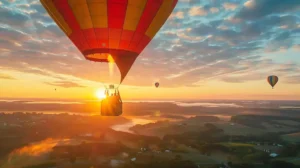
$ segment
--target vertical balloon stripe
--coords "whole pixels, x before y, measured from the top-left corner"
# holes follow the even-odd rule
[[[90,47],[90,49],[92,49],[99,48],[100,44],[99,44],[97,39],[96,36],[95,32],[93,28],[89,29],[83,29],[82,31],[86,40]]]
[[[274,84],[275,86],[278,81],[278,77],[276,76],[274,76]]]
[[[147,1],[148,0],[128,0],[128,3],[126,11],[126,15],[123,27],[124,30],[130,30],[135,31],[138,24],[143,13],[145,5],[146,5]]]
[[[134,52],[138,52],[138,48],[141,41],[145,35],[144,36],[146,28],[143,32],[139,31],[136,30],[138,25],[136,25],[141,22],[142,22],[143,17],[142,19],[144,13],[146,10],[145,8],[147,7],[146,4],[147,2],[149,2],[148,5],[149,8],[149,4],[150,4],[151,5],[151,1],[152,0],[145,1],[147,0],[139,1],[131,0],[131,4],[130,5],[140,6],[140,7],[139,11],[135,11],[136,14],[134,15],[138,15],[135,20],[136,20],[137,24],[136,24],[132,26],[135,26],[135,30],[131,37],[131,38],[128,45],[128,50],[130,50]],[[151,22],[152,21],[149,21],[149,25]],[[129,9],[130,8],[126,9],[129,10]],[[133,10],[132,12],[134,12]],[[154,12],[153,10],[152,12]]]
[[[268,82],[272,87],[271,77],[270,75],[268,78]]]
[[[107,48],[110,46],[108,45],[109,41],[108,39],[109,29],[107,28],[94,28],[95,34],[96,32],[96,36],[99,46],[99,48]]]
[[[276,85],[275,84],[275,77],[273,75],[271,78],[272,86]]]
[[[172,11],[175,7],[178,1],[179,0],[173,0],[172,9]]]
[[[72,10],[72,12],[76,19],[78,24],[79,24],[81,29],[88,29],[93,27],[89,11],[88,6],[86,2],[86,0],[68,0],[68,3]]]
[[[92,49],[96,49],[100,47],[101,45],[97,39],[96,32],[94,28],[95,28],[95,26],[92,18],[95,18],[95,14],[96,14],[96,18],[97,16],[102,14],[103,17],[104,14],[104,17],[107,16],[107,11],[106,13],[105,8],[106,7],[100,8],[97,10],[96,11],[94,7],[100,7],[102,5],[106,5],[105,3],[101,2],[100,3],[92,1],[86,1],[87,6],[89,14],[89,16],[92,26],[93,27],[85,30],[83,30],[83,32],[89,45]],[[100,10],[104,10],[102,13],[97,12]],[[97,24],[96,22],[95,24]]]
[[[75,16],[74,15],[73,11],[69,4],[68,0],[53,0],[54,4],[56,8],[63,17],[66,22],[70,27],[73,30],[72,34],[69,35],[70,40],[74,43],[79,50],[83,50],[89,48],[89,46],[85,39],[85,37],[83,33],[81,31],[80,25],[79,25],[77,20]],[[47,0],[50,1],[52,0]]]
[[[161,5],[163,1],[164,0],[148,0],[143,12],[143,13],[136,29],[136,31],[141,33],[145,33],[150,25],[155,16]]]
[[[69,5],[67,0],[54,0],[54,3],[56,8],[60,13],[63,17],[64,19],[73,31],[77,31],[80,30],[80,27],[77,20],[76,19],[70,6]]]
[[[53,2],[54,1],[48,0],[41,0],[41,3],[47,11],[51,17],[63,31],[65,34],[69,36],[72,32],[72,30],[66,22],[63,17],[59,12],[55,6]]]
[[[122,29],[123,27],[125,16],[126,14],[127,2],[128,4],[127,0],[110,0],[107,2],[108,14],[108,27],[111,28]]]
[[[120,48],[119,47],[120,39],[121,37],[122,29],[120,29],[110,28],[109,31],[109,48],[116,49]]]
[[[137,53],[141,53],[144,48],[146,47],[151,40],[148,36],[144,35],[143,39],[142,39],[137,47],[136,53],[137,51]]]
[[[122,31],[126,14],[127,4],[128,6],[128,1],[126,0],[111,0],[107,2],[108,12],[108,18],[109,36],[109,48],[114,49],[118,49],[120,44],[121,34],[122,36]]]
[[[92,1],[87,1],[88,6],[92,22],[94,28],[107,28],[108,26],[107,4],[107,0],[103,0],[99,1],[100,0],[96,0]]]
[[[156,34],[166,21],[173,9],[173,0],[164,0],[159,10],[153,20],[146,32],[146,35],[151,38],[153,38],[155,34]]]

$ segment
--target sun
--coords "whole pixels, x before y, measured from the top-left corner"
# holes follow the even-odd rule
[[[106,98],[105,91],[104,89],[98,89],[95,93],[95,95],[97,98],[101,100]]]

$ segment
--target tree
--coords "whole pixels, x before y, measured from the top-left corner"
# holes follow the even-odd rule
[[[181,160],[182,158],[182,156],[177,154],[175,157],[175,160]]]
[[[218,128],[214,125],[210,123],[205,123],[205,125],[204,126],[209,129],[211,130],[216,129]]]
[[[298,152],[298,150],[296,145],[290,145],[285,147],[284,147],[281,152],[282,153],[280,153],[282,157],[293,157],[297,156]]]
[[[73,165],[76,161],[76,157],[73,155],[71,155],[70,157],[70,161]]]
[[[278,161],[273,161],[271,164],[271,168],[295,168],[297,167],[293,164],[288,162],[282,161],[276,160]]]
[[[198,168],[198,166],[191,161],[174,161],[176,162],[171,162],[168,167],[177,168]],[[162,167],[164,168],[167,166]]]

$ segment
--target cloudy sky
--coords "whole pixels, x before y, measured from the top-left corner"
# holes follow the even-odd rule
[[[296,99],[300,99],[300,0],[180,0],[172,14],[156,36],[140,55],[122,84],[120,91],[124,99]],[[120,76],[118,69],[114,67],[113,78],[109,74],[108,64],[87,61],[48,15],[38,0],[0,0],[0,98],[50,98],[89,99],[93,98],[96,90],[103,87],[103,83],[119,81]],[[273,90],[266,81],[268,75],[279,75],[279,82]],[[160,88],[156,89],[153,85],[156,81],[160,82]]]

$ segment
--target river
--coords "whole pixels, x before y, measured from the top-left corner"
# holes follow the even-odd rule
[[[120,124],[112,126],[111,128],[116,131],[120,131],[124,132],[133,133],[130,129],[132,127],[138,124],[144,125],[149,123],[156,122],[153,120],[151,120],[139,118],[130,118],[131,121],[124,124]]]

